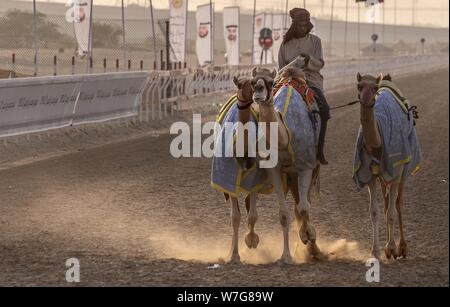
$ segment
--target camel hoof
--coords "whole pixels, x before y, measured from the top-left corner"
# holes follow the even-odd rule
[[[307,225],[306,227],[302,225],[302,226],[299,231],[299,237],[302,242],[302,243],[306,245],[308,242],[315,243],[316,239],[316,233],[314,227],[310,225]]]
[[[316,243],[308,242],[307,247],[308,254],[311,256],[313,260],[324,260],[324,256],[320,250]]]
[[[241,263],[239,254],[233,254],[233,255],[228,257],[228,259],[227,263],[230,264],[239,264]]]
[[[400,242],[398,246],[397,253],[399,257],[407,258],[408,251],[408,247],[405,241],[400,241]]]
[[[250,249],[254,248],[256,249],[259,243],[259,236],[255,233],[248,233],[245,238],[245,242],[248,248]]]
[[[284,254],[277,262],[282,265],[289,265],[293,264],[293,260],[291,256],[292,255],[286,254]]]
[[[381,257],[379,248],[372,248],[371,253],[372,257],[376,259],[380,260]]]
[[[385,247],[385,254],[387,259],[391,259],[392,256],[395,259],[397,259],[397,250],[394,242],[392,243],[387,243]]]

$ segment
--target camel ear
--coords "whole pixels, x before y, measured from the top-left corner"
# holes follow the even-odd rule
[[[357,76],[357,80],[359,83],[362,79],[362,77],[360,73],[358,71]]]
[[[392,81],[392,78],[390,74],[388,73],[383,79],[385,80]]]
[[[383,79],[383,75],[381,74],[380,73],[376,80],[376,84],[378,85]]]
[[[277,72],[276,68],[274,68],[271,74],[271,77],[274,78],[276,77],[277,73]]]
[[[238,81],[239,81],[237,77],[235,75],[233,78],[233,82],[237,87],[238,85]]]
[[[252,71],[252,77],[256,77],[257,71],[257,67],[254,67]]]

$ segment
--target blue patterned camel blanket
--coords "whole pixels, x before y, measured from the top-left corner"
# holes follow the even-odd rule
[[[275,107],[281,115],[289,134],[290,140],[288,148],[295,167],[298,170],[314,169],[317,164],[317,148],[320,129],[320,117],[318,111],[318,107],[315,102],[309,107],[304,101],[302,95],[291,86],[285,84],[277,93],[274,98]]]
[[[254,192],[263,192],[267,182],[267,175],[265,171],[257,166],[257,158],[237,158],[233,156],[226,155],[225,152],[230,145],[234,145],[234,136],[236,131],[234,126],[232,132],[227,132],[226,125],[231,123],[234,124],[239,122],[238,117],[237,98],[234,94],[221,109],[215,121],[221,126],[216,135],[215,148],[215,153],[212,161],[211,186],[220,191],[228,194],[234,197],[239,197],[240,193],[248,194]],[[252,110],[251,122],[257,127],[257,114]],[[217,154],[219,151],[220,155]]]
[[[316,156],[317,146],[320,127],[320,118],[318,114],[318,109],[315,103],[310,109],[304,102],[302,96],[292,87],[287,85],[280,88],[274,98],[274,103],[275,107],[280,114],[289,132],[290,141],[288,149],[293,163],[296,169],[300,170],[307,169],[313,169],[317,164]],[[230,194],[231,196],[238,197],[240,193],[246,194],[256,191],[260,193],[270,193],[273,189],[268,181],[268,177],[264,169],[258,168],[258,158],[250,160],[250,166],[244,167],[240,161],[234,157],[220,157],[214,156],[212,163],[211,186],[220,191]],[[217,118],[217,122],[221,125],[217,136],[221,136],[220,140],[222,148],[226,147],[227,139],[224,127],[226,122],[230,122],[234,123],[238,122],[237,97],[233,96],[222,108]],[[257,123],[258,119],[258,114],[253,111],[252,122]]]
[[[400,179],[400,166],[404,164],[404,176],[409,176],[417,173],[420,169],[420,165],[422,158],[421,148],[414,125],[413,114],[410,108],[397,98],[393,91],[387,86],[381,86],[376,96],[376,100],[374,108],[375,115],[383,143],[381,160],[379,161],[367,152],[364,146],[361,127],[360,127],[357,139],[353,164],[353,178],[359,190],[369,183],[374,176],[371,169],[371,164],[379,165],[379,174],[385,181],[389,182]],[[383,81],[386,84],[390,83]]]

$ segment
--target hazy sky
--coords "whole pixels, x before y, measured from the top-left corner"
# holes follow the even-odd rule
[[[449,28],[449,4],[448,0],[385,0],[384,14],[381,6],[376,13],[376,22],[382,22],[384,15],[384,19],[387,24],[417,25]],[[332,0],[305,0],[306,4],[306,8],[310,10],[313,16],[327,18],[331,15],[331,6]],[[257,0],[257,11],[274,12],[285,10],[286,0]],[[241,7],[242,9],[249,10],[253,8],[253,1],[249,0],[214,0],[216,10],[220,10],[225,6],[236,5]],[[347,0],[334,0],[334,11],[333,15],[337,18],[345,20],[345,4]],[[357,5],[354,0],[348,0],[349,5],[348,18],[349,21],[357,21],[358,16],[357,11]],[[360,17],[361,21],[370,21],[373,15],[365,8],[363,4],[360,4]],[[94,0],[94,3],[105,5],[120,5],[122,0]],[[208,3],[208,0],[189,0],[189,9],[194,11],[197,5]],[[168,8],[168,0],[153,0],[153,5],[158,8]],[[125,5],[135,3],[148,5],[151,0],[124,0]],[[289,7],[299,6],[303,7],[304,0],[289,0]],[[67,0],[36,0],[44,2],[67,2]],[[398,12],[394,14],[396,6]]]

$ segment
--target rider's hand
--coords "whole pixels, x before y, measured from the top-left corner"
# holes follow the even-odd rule
[[[305,64],[305,66],[308,65],[309,59],[310,61],[310,57],[309,55],[305,53],[301,53],[300,55],[304,58]]]

